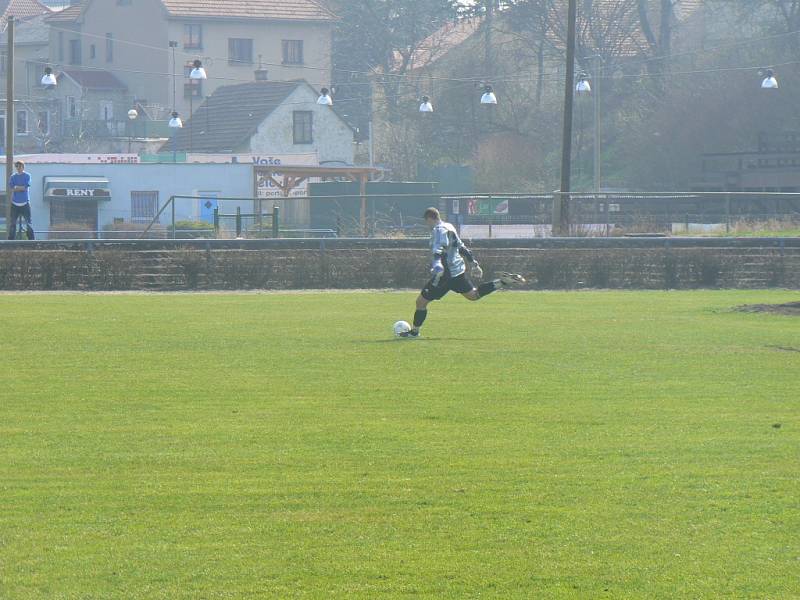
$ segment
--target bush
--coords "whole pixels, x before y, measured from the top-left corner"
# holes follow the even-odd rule
[[[102,237],[104,239],[139,239],[149,224],[141,223],[121,222],[119,223],[114,223],[104,226]],[[164,226],[157,223],[152,226],[148,231],[145,237],[148,239],[163,239],[167,237],[167,233]]]
[[[215,236],[213,224],[202,221],[182,220],[175,222],[176,239],[214,238]],[[172,236],[172,225],[168,229],[170,236]]]
[[[50,239],[90,239],[95,238],[96,234],[94,229],[86,223],[68,222],[52,224],[50,226],[48,237]]]

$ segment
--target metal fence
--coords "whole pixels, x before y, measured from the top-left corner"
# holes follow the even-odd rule
[[[345,195],[266,199],[223,197],[214,198],[213,208],[200,219],[181,219],[179,215],[196,214],[198,203],[206,199],[198,196],[172,196],[159,207],[156,214],[142,223],[125,218],[102,228],[72,228],[69,224],[36,231],[38,237],[53,239],[179,239],[200,238],[221,239],[370,237],[407,238],[426,236],[428,232],[419,210],[419,195],[384,195],[369,199],[367,215],[334,210],[335,218],[331,221],[331,208],[348,205],[343,201],[359,197]],[[572,236],[611,236],[641,234],[735,233],[741,227],[781,229],[793,225],[800,228],[800,192],[683,192],[649,193],[614,192],[569,194],[567,205]],[[429,200],[470,239],[550,237],[555,193],[543,194],[488,194],[432,195]],[[286,222],[283,210],[297,216],[299,203],[306,203],[304,217]],[[316,215],[324,212],[327,220],[318,219]]]

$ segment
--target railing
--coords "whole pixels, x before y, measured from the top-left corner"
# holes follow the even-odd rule
[[[78,223],[57,225],[36,231],[37,236],[113,239],[130,236],[138,238],[241,237],[364,237],[359,212],[361,195],[339,195],[273,199],[282,205],[267,212],[258,209],[266,199],[234,197],[211,198],[194,195],[174,195],[164,202],[153,217],[139,226],[119,216],[125,212],[112,208],[97,208],[103,224],[112,217],[120,222],[99,231],[94,222],[86,230]],[[736,232],[739,224],[775,222],[763,227],[777,230],[782,223],[800,224],[800,193],[758,191],[754,192],[679,192],[657,193],[605,192],[597,194],[578,192],[568,194],[567,209],[572,236],[614,236],[638,233]],[[367,237],[406,238],[427,236],[429,232],[422,218],[424,207],[435,206],[468,237],[549,237],[552,233],[551,224],[555,194],[478,194],[428,195],[416,193],[368,196]],[[285,218],[286,213],[300,215],[292,203],[308,201],[302,217]],[[183,215],[194,215],[194,223],[182,223]],[[197,221],[198,205],[202,201],[200,208],[201,218]]]
[[[274,206],[271,213],[241,213],[241,206],[237,206],[235,214],[224,214],[219,212],[219,208],[213,208],[214,229],[215,235],[218,238],[221,228],[221,222],[226,219],[234,219],[235,225],[235,234],[237,238],[240,238],[244,232],[247,220],[252,220],[253,224],[257,226],[258,233],[263,237],[263,224],[265,220],[270,221],[272,237],[276,238],[280,237],[279,221],[279,206]]]
[[[160,220],[165,211],[170,208],[170,230],[172,239],[177,239],[176,234],[178,230],[176,226],[176,201],[181,200],[201,201],[206,200],[209,204],[209,210],[212,210],[214,236],[219,237],[221,229],[221,219],[235,218],[235,237],[241,237],[244,231],[243,227],[244,219],[252,219],[256,226],[259,236],[263,237],[265,220],[268,224],[268,229],[274,238],[280,237],[280,209],[276,204],[270,213],[241,213],[241,206],[236,206],[236,213],[232,214],[220,213],[218,207],[213,204],[222,202],[253,203],[254,198],[230,197],[213,197],[173,195],[163,205],[149,223],[139,237],[143,239]],[[256,199],[255,204],[260,207],[262,202]],[[194,229],[185,231],[198,232]]]

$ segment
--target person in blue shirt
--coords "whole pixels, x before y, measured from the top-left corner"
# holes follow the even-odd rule
[[[8,189],[12,191],[11,204],[11,221],[9,224],[9,239],[14,240],[16,236],[16,226],[19,216],[22,216],[25,220],[27,228],[27,236],[29,240],[34,240],[34,231],[32,225],[29,190],[31,185],[31,175],[24,170],[25,164],[21,161],[15,162],[16,173],[12,175],[9,181]]]

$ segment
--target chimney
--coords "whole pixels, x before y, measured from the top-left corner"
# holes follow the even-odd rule
[[[262,61],[262,55],[259,55],[259,65],[255,72],[255,81],[268,81],[268,73],[267,69],[263,68]]]

